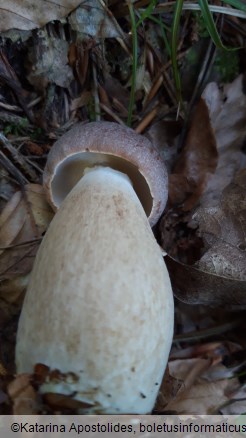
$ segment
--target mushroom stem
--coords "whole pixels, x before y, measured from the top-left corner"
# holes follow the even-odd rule
[[[109,168],[98,167],[85,174],[65,199],[53,220],[44,238],[36,259],[20,319],[17,338],[16,359],[18,372],[32,372],[37,363],[45,364],[52,370],[58,370],[64,375],[60,379],[51,375],[42,386],[42,392],[61,393],[92,405],[88,413],[131,413],[142,414],[151,412],[155,402],[167,362],[173,336],[173,297],[168,273],[159,247],[155,239],[141,204],[127,176]]]

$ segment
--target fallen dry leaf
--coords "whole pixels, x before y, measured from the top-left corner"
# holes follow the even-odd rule
[[[196,264],[198,268],[206,272],[213,273],[219,276],[240,280],[246,280],[246,256],[245,252],[238,249],[232,245],[222,242],[218,242],[220,243],[215,244],[209,249],[206,252]]]
[[[214,134],[210,121],[209,112],[205,100],[201,98],[196,107],[193,114],[191,123],[184,146],[172,173],[169,179],[169,199],[172,205],[182,203],[183,210],[191,210],[197,203],[201,195],[205,190],[208,180],[216,169],[218,156]],[[182,195],[183,191],[183,198],[181,201]]]
[[[201,258],[195,265],[204,271],[232,279],[246,281],[246,196],[245,192],[246,182],[246,169],[240,171],[232,183],[227,186],[222,193],[221,202],[215,207],[201,207],[197,209],[193,216],[193,220],[199,227],[198,231],[204,242],[205,247],[205,251]]]
[[[246,96],[244,93],[244,86],[243,75],[241,75],[230,84],[228,84],[220,91],[216,83],[209,83],[203,93],[203,97],[208,105],[211,122],[216,140],[218,153],[218,162],[216,172],[209,178],[205,191],[200,199],[200,204],[205,207],[217,206],[220,200],[222,190],[230,184],[238,171],[246,167],[246,155],[243,151],[243,147],[246,136]]]
[[[0,242],[1,254],[5,248],[15,241],[15,244],[24,244],[30,237],[35,238],[39,238],[46,229],[54,214],[46,200],[42,186],[38,184],[27,184],[25,187],[23,192],[16,192],[5,207],[0,216]],[[29,234],[26,239],[21,241],[18,237],[21,232],[26,221],[30,221],[29,225],[32,230],[29,230]]]
[[[182,128],[182,123],[179,121],[165,120],[161,120],[151,125],[151,126],[145,135],[153,144],[157,148],[165,163],[169,172],[170,172],[173,166],[176,159],[178,143],[177,140]]]
[[[26,187],[26,194],[35,222],[38,229],[38,233],[42,235],[46,230],[50,222],[54,215],[53,211],[46,200],[46,197],[42,186],[37,184],[28,184]]]
[[[96,0],[86,0],[81,3],[81,5],[70,15],[68,20],[70,24],[72,29],[84,35],[88,38],[88,36],[99,38],[116,38],[120,36],[119,32],[119,28],[116,23],[113,17],[109,15],[108,11],[103,7],[102,3]]]
[[[30,72],[27,76],[30,83],[38,90],[44,92],[49,83],[54,83],[61,87],[68,88],[73,78],[73,73],[71,68],[68,64],[68,52],[69,46],[68,42],[63,39],[53,37],[51,38],[46,28],[45,28],[38,31],[37,35],[34,39],[33,45],[29,49]]]
[[[181,210],[170,211],[165,216],[161,224],[161,230],[163,241],[163,246],[171,257],[166,257],[175,295],[182,301],[193,304],[218,305],[227,305],[228,309],[246,307],[246,197],[245,193],[246,181],[246,155],[243,151],[243,147],[246,136],[246,97],[243,92],[243,78],[241,74],[232,84],[225,86],[223,91],[219,90],[216,84],[209,84],[203,94],[209,112],[209,116],[216,140],[218,153],[218,163],[215,171],[197,176],[196,187],[189,198],[189,182],[194,179],[195,174],[189,179],[192,174],[191,169],[199,173],[199,168],[192,168],[193,161],[188,154],[184,155],[184,164],[179,160],[176,169],[186,169],[184,173],[171,175],[170,179],[171,195],[176,201],[183,204],[184,209],[193,208],[199,199],[199,204],[191,213],[184,215]],[[205,152],[205,164],[208,158]],[[182,201],[182,192],[185,198]]]
[[[218,408],[231,399],[227,394],[231,390],[233,385],[235,382],[231,380],[226,379],[213,382],[198,382],[192,387],[188,393],[183,392],[182,396],[180,395],[178,400],[172,402],[166,406],[166,410],[174,410],[178,414],[187,413],[195,415],[210,415],[218,413]]]
[[[176,396],[182,385],[183,381],[175,378],[176,377],[171,376],[169,371],[169,367],[167,367],[165,371],[159,391],[157,399],[154,407],[153,414],[155,414],[155,412],[160,412],[165,409],[168,403],[172,401]]]
[[[13,415],[30,415],[38,413],[39,407],[39,402],[37,393],[31,384],[31,376],[27,374],[21,374],[16,377],[8,386],[8,394],[12,401],[13,405]]]
[[[12,243],[22,228],[24,224],[25,220],[25,207],[21,201],[22,196],[21,192],[16,192],[6,206],[2,213],[0,217],[0,256],[4,251],[3,247],[6,247]]]
[[[218,407],[222,405],[230,400],[232,391],[239,387],[238,381],[236,378],[229,380],[228,379],[209,381],[206,376],[206,381],[203,377],[204,372],[209,373],[211,363],[209,359],[196,358],[192,359],[169,361],[170,374],[177,379],[183,380],[183,384],[176,396],[165,408],[165,410],[174,411],[178,414],[187,414],[187,413],[195,415],[207,415],[217,413]]]
[[[183,201],[185,211],[193,208],[198,200],[201,205],[211,207],[218,204],[223,189],[231,182],[238,171],[246,166],[246,155],[243,151],[243,146],[246,136],[246,96],[244,92],[243,74],[241,75],[230,84],[228,84],[220,91],[216,83],[211,83],[207,85],[197,106],[194,111],[187,137],[179,158],[170,177],[170,199],[173,204]]]
[[[18,305],[20,304],[19,299],[21,299],[22,295],[26,289],[28,285],[29,279],[29,274],[25,274],[27,275],[19,275],[15,276],[12,278],[6,279],[1,281],[0,292],[0,302],[7,304],[8,306],[12,304],[14,305]],[[3,310],[3,307],[0,309]]]
[[[31,0],[22,0],[21,2],[18,0],[1,0],[0,3],[1,18],[0,31],[2,32],[11,29],[18,29],[29,30],[44,26],[47,23],[54,20],[58,20],[66,16],[81,3],[81,0],[56,0],[56,2],[52,2],[45,0],[37,0],[35,3]]]
[[[167,257],[166,260],[172,280],[175,294],[181,300],[192,304],[223,305],[230,307],[246,307],[246,254],[245,250],[246,246],[246,198],[245,194],[246,180],[246,170],[241,170],[237,175],[234,181],[225,188],[222,194],[220,204],[216,207],[209,208],[203,207],[198,208],[193,216],[195,224],[199,226],[199,235],[203,238],[205,249],[204,255],[192,266],[186,265]]]
[[[35,184],[27,184],[23,192],[16,192],[5,207],[0,216],[0,264],[1,268],[0,275],[1,279],[0,296],[9,302],[15,301],[25,288],[27,284],[28,278],[27,274],[31,271],[32,266],[42,235],[46,230],[54,214],[46,200],[42,186]]]
[[[246,412],[246,402],[245,404],[246,398],[246,385],[245,383],[242,387],[232,393],[232,397],[230,401],[224,406],[220,409],[220,412],[224,415],[239,415],[243,413],[245,414]]]
[[[231,400],[221,407],[219,411],[222,415],[240,415],[242,420],[242,424],[244,424],[243,416],[245,416],[246,409],[246,405],[245,401],[246,399],[246,395],[245,393],[245,398],[242,400]]]
[[[124,108],[127,113],[127,109],[129,104],[129,92],[125,89],[127,88],[123,87],[120,81],[108,74],[105,78],[103,86],[108,98],[110,102],[114,103],[114,99],[117,99],[117,102],[119,102],[124,110]]]
[[[202,271],[201,269],[179,262],[168,256],[165,259],[171,279],[174,293],[177,298],[186,303],[193,304],[213,305],[220,306],[225,306],[228,310],[246,308],[246,281],[236,280]]]

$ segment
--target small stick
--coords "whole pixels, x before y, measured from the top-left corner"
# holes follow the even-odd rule
[[[6,137],[1,133],[0,134],[0,145],[10,153],[15,163],[17,163],[25,173],[29,176],[32,181],[37,181],[38,177],[36,173],[32,167],[27,163],[23,155],[17,150],[14,147]],[[5,154],[1,151],[1,155],[2,159],[6,164],[7,165],[7,169],[15,178],[18,174],[20,178],[20,174],[21,175],[21,179],[19,180],[17,179],[18,182],[22,181],[23,184],[23,177],[26,184],[28,181],[20,172],[11,162],[5,155]],[[5,156],[5,160],[3,159],[4,155]]]
[[[100,107],[116,121],[120,124],[124,126],[125,124],[112,110],[102,103],[100,103]]]
[[[98,89],[98,85],[96,68],[94,63],[94,61],[92,65],[93,73],[93,81],[94,85],[93,89],[95,108],[95,117],[96,121],[100,121],[101,117],[100,112],[100,103]]]
[[[155,117],[157,113],[157,109],[156,107],[152,109],[143,119],[135,129],[135,133],[136,132],[139,134],[141,134],[146,128],[153,120]]]
[[[22,186],[29,182],[28,181],[25,176],[22,175],[22,174],[13,164],[4,154],[1,150],[0,152],[0,162],[3,167],[7,170],[20,186]]]

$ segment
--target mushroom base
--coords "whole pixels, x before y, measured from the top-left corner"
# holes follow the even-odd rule
[[[146,216],[128,178],[119,172],[104,168],[99,168],[85,174],[66,198],[54,218],[44,238],[37,255],[20,318],[17,337],[16,360],[18,373],[32,372],[37,363],[45,364],[52,370],[57,370],[67,376],[59,379],[48,377],[40,391],[61,393],[91,404],[90,413],[114,414],[121,413],[144,414],[152,411],[166,366],[172,341],[174,313],[172,292],[168,273],[159,247],[154,237]]]

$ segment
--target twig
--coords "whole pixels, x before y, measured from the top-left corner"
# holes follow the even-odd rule
[[[155,117],[157,113],[157,107],[156,107],[152,109],[143,119],[135,129],[136,132],[140,134],[145,130],[148,125],[152,122]]]
[[[125,42],[126,38],[126,36],[114,16],[110,10],[105,4],[103,0],[99,0],[102,6],[105,10],[108,16],[115,27],[116,31],[118,32],[120,36],[118,37],[116,37],[116,39],[126,53],[130,56],[131,56],[131,53]]]
[[[22,112],[22,109],[15,105],[5,104],[7,103],[1,102],[0,103],[0,107],[2,107],[4,109],[9,111]]]
[[[93,92],[94,96],[95,112],[95,119],[96,121],[100,121],[101,117],[100,112],[100,103],[98,89],[97,73],[96,68],[94,62],[92,63],[93,75],[93,85],[94,83]]]
[[[0,49],[0,73],[1,81],[7,84],[11,89],[14,93],[19,103],[26,115],[30,122],[33,123],[35,122],[34,117],[32,111],[27,107],[26,100],[26,96],[24,99],[24,94],[29,94],[23,89],[21,84],[14,70],[10,64],[2,49]]]
[[[42,175],[43,175],[43,169],[37,164],[32,162],[32,159],[36,158],[35,157],[31,157],[33,158],[31,159],[27,157],[24,158],[26,158],[26,162],[28,163]],[[45,157],[43,156],[42,157],[38,157],[42,159]]]
[[[24,157],[19,151],[15,149],[8,139],[1,133],[0,134],[0,145],[10,153],[12,158],[14,162],[18,164],[25,173],[30,177],[32,181],[36,181],[39,178],[36,173],[33,169],[26,161]],[[28,181],[21,173],[11,162],[5,155],[1,150],[1,156],[5,164],[7,169],[11,174],[13,176],[17,179],[18,182],[21,182],[21,184],[28,182]]]
[[[100,103],[100,107],[116,121],[120,124],[124,126],[125,124],[113,111],[104,104],[102,103]]]
[[[0,248],[1,252],[3,249],[4,251],[10,249],[26,246],[30,245],[35,244],[42,241],[42,237],[41,237],[39,238],[38,238],[23,242],[16,244],[14,244],[6,246],[1,246]]]
[[[8,171],[20,186],[22,186],[29,182],[28,181],[25,177],[13,164],[4,154],[1,150],[0,152],[0,162],[3,167]]]
[[[0,119],[1,121],[11,123],[17,125],[24,125],[26,129],[27,128],[31,125],[30,124],[29,121],[25,118],[18,115],[7,112],[0,111]]]
[[[243,320],[243,318],[237,318],[237,319],[230,322],[206,329],[203,329],[186,333],[182,333],[175,336],[174,337],[173,341],[174,343],[185,342],[193,342],[199,340],[197,339],[202,339],[210,337],[217,335],[222,334],[231,330],[238,326]]]

